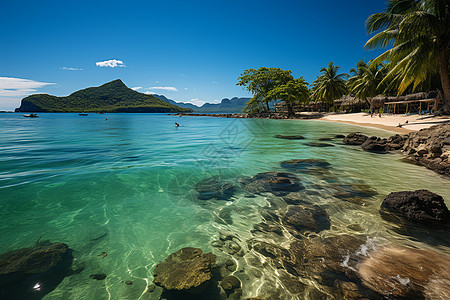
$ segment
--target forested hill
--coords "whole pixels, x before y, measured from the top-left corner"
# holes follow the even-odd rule
[[[66,97],[59,97],[46,94],[37,94],[31,95],[22,99],[20,108],[16,108],[16,112],[131,112],[154,113],[177,112],[190,112],[191,110],[174,105],[161,100],[151,95],[140,93],[129,88],[119,79],[118,79],[97,87],[93,87],[77,91]]]

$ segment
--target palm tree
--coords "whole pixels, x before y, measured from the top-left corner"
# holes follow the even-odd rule
[[[334,66],[333,62],[329,62],[328,68],[323,68],[319,71],[322,73],[313,83],[312,94],[312,98],[316,100],[323,101],[330,103],[333,103],[334,100],[338,99],[347,94],[347,87],[344,78],[348,77],[348,75],[344,73],[338,74],[339,66]],[[336,112],[336,106],[335,109]]]
[[[385,12],[372,15],[366,20],[366,26],[369,33],[379,32],[367,41],[366,47],[370,49],[391,46],[393,47],[382,54],[371,63],[379,64],[383,61],[388,61],[389,72],[382,82],[396,81],[398,85],[398,96],[406,91],[408,87],[412,86],[411,90],[415,91],[416,87],[429,80],[435,73],[439,74],[444,97],[444,112],[450,113],[450,83],[449,72],[450,24],[450,4],[448,0],[389,0]]]
[[[363,58],[357,64],[357,69],[351,69],[350,71],[353,75],[348,79],[347,84],[349,91],[355,96],[366,101],[366,102],[370,107],[370,104],[367,98],[376,96],[377,95],[386,92],[388,87],[381,83],[386,75],[386,69],[383,64],[366,63]]]

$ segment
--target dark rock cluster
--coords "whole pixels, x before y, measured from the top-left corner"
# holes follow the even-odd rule
[[[291,192],[295,192],[305,188],[301,183],[300,179],[293,174],[289,173],[281,172],[265,172],[263,173],[259,173],[254,176],[250,178],[246,177],[239,179],[240,184],[244,187],[245,190],[251,193],[258,193],[269,192],[275,195],[280,196],[286,195]]]
[[[380,153],[389,151],[394,150],[401,150],[406,140],[406,136],[395,135],[388,138],[382,138],[374,136],[370,137],[360,134],[356,133],[352,133],[348,135],[343,139],[343,143],[350,145],[360,145],[363,150],[372,152],[376,152]]]
[[[206,200],[214,198],[221,200],[226,200],[232,197],[235,191],[235,187],[233,183],[229,181],[224,180],[216,176],[207,178],[197,183],[195,187],[196,190],[199,194],[198,199],[202,200]]]
[[[382,211],[386,211],[420,224],[430,224],[441,225],[450,222],[450,212],[446,206],[442,197],[427,190],[417,190],[415,191],[409,191],[393,192],[386,196],[381,206]]]
[[[62,243],[57,243],[41,242],[32,247],[20,249],[7,252],[0,255],[0,299],[40,299],[57,287],[57,286],[64,278],[72,273],[71,267],[73,259],[72,252],[66,244]]]
[[[437,125],[424,129],[417,132],[409,133],[406,141],[403,147],[403,152],[411,159],[441,174],[450,176],[450,122]]]

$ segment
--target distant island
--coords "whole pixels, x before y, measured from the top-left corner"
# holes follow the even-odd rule
[[[163,95],[154,94],[153,96],[166,102],[184,108],[192,109],[194,112],[205,113],[238,113],[242,112],[246,105],[250,100],[250,98],[242,98],[234,97],[230,99],[226,98],[222,99],[220,103],[206,103],[199,107],[199,106],[190,103],[176,102],[173,100],[167,98]]]
[[[16,112],[105,112],[116,113],[120,112],[137,113],[157,113],[192,112],[193,110],[189,108],[183,108],[159,99],[152,95],[140,93],[129,88],[119,79],[118,79],[96,87],[92,87],[77,91],[65,97],[61,97],[45,94],[34,94],[26,97],[21,100],[21,106],[15,109]]]

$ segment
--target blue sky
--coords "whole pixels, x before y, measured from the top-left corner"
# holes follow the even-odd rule
[[[128,86],[142,92],[163,94],[174,100],[199,104],[206,102],[216,102],[223,98],[250,96],[246,91],[236,85],[238,76],[247,68],[274,67],[291,70],[295,77],[303,76],[310,84],[319,75],[319,71],[331,61],[340,66],[342,72],[348,72],[360,58],[375,58],[381,51],[366,51],[363,47],[368,38],[363,24],[369,15],[385,10],[385,1],[371,0],[311,1],[218,0],[202,1],[86,1],[82,0],[50,1],[0,1],[0,110],[11,110],[18,107],[22,98],[33,93],[48,93],[62,97],[82,88],[99,85],[120,78]]]

